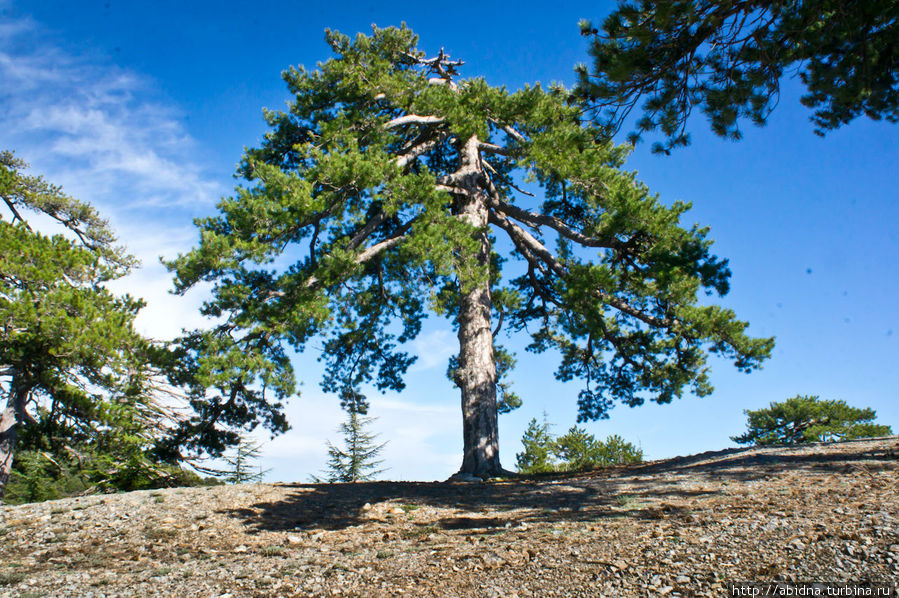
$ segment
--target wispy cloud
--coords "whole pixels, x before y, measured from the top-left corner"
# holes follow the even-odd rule
[[[202,290],[185,298],[170,296],[171,276],[159,262],[160,255],[170,258],[189,249],[197,239],[190,218],[206,205],[208,212],[225,187],[201,163],[202,147],[183,127],[179,113],[155,90],[153,80],[110,63],[109,59],[86,50],[78,56],[65,52],[42,26],[27,17],[0,20],[0,149],[12,149],[32,166],[32,171],[63,187],[68,194],[93,204],[110,222],[129,252],[141,260],[143,267],[130,276],[109,285],[116,292],[141,297],[148,303],[136,321],[140,332],[162,340],[176,336],[183,329],[203,325],[198,313]]]
[[[409,371],[413,372],[427,370],[438,366],[445,367],[449,358],[458,352],[458,341],[454,333],[447,329],[440,329],[420,335],[414,342],[414,353],[420,357]]]
[[[88,200],[102,208],[211,204],[222,190],[220,183],[209,179],[195,160],[197,146],[179,122],[178,114],[159,98],[151,80],[111,64],[100,57],[77,57],[57,48],[40,26],[26,18],[0,21],[0,121],[0,146],[15,150],[38,171],[53,175],[53,181],[64,185],[68,192]]]

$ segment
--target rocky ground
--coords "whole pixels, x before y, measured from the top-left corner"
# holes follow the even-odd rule
[[[789,448],[730,450],[563,477],[480,483],[370,483],[353,485],[265,484],[176,489],[90,496],[0,509],[0,596],[210,596],[214,597],[324,595],[366,596],[726,596],[728,581],[862,581],[898,583],[899,563],[899,438]]]

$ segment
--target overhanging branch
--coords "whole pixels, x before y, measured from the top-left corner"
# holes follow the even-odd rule
[[[407,152],[396,157],[395,162],[399,168],[403,168],[419,157],[437,146],[443,139],[446,135],[440,135],[434,138],[424,141],[410,148]]]
[[[489,205],[496,210],[507,216],[534,227],[547,226],[553,229],[563,236],[584,246],[614,249],[620,248],[621,244],[616,240],[600,239],[583,234],[573,229],[557,218],[546,215],[533,213],[508,203],[504,202],[495,195],[489,198]]]
[[[564,279],[569,277],[569,271],[543,244],[527,231],[508,219],[505,215],[496,211],[490,211],[490,222],[505,231],[517,246],[524,246],[534,256],[547,265],[552,272]],[[676,318],[661,318],[648,314],[607,292],[596,288],[595,295],[604,303],[640,321],[657,328],[671,328],[679,322]]]
[[[353,261],[356,264],[362,264],[367,262],[376,256],[397,245],[405,238],[406,234],[419,217],[415,217],[401,227],[392,235],[386,239],[372,245],[356,255]],[[320,280],[317,276],[313,275],[308,278],[304,284],[305,288],[310,288],[316,285]]]
[[[509,157],[510,153],[508,149],[491,143],[480,142],[478,148],[480,151],[490,153],[496,154]]]
[[[355,234],[348,244],[348,249],[355,250],[367,238],[387,219],[387,215],[382,211],[371,218],[360,231]]]

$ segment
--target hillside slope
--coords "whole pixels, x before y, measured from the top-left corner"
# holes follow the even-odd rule
[[[177,489],[84,497],[0,509],[0,596],[290,596],[294,595],[569,596],[724,595],[729,581],[813,580],[894,582],[899,573],[899,437],[834,444],[729,450],[563,477],[478,484],[376,482],[356,485],[264,484]]]

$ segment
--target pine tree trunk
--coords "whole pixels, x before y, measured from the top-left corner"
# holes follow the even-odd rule
[[[466,476],[489,477],[502,474],[499,457],[497,400],[496,391],[497,379],[491,325],[492,303],[489,278],[490,241],[487,234],[488,210],[476,180],[481,171],[477,136],[467,142],[463,154],[463,171],[467,171],[464,186],[471,192],[463,197],[460,216],[470,224],[478,228],[477,237],[481,244],[476,254],[465,258],[476,262],[481,275],[474,281],[467,281],[460,273],[461,301],[458,319],[459,326],[458,337],[460,345],[459,364],[455,379],[461,390],[463,421],[463,461],[459,474]]]
[[[0,497],[2,497],[7,483],[11,474],[14,456],[15,446],[18,439],[18,426],[24,418],[25,402],[28,392],[24,385],[19,384],[18,377],[14,375],[6,407],[0,414]]]
[[[496,395],[496,371],[494,358],[490,316],[491,304],[489,285],[485,283],[464,294],[459,316],[459,331],[458,336],[460,344],[459,365],[456,375],[460,387],[463,417],[463,460],[460,473],[481,477],[491,477],[502,473],[499,457],[497,400]]]

